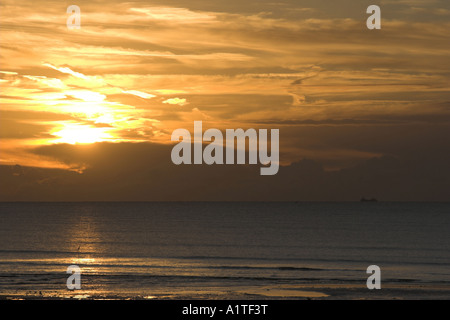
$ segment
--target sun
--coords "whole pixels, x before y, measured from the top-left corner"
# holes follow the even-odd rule
[[[114,137],[108,132],[112,128],[104,127],[94,127],[89,125],[76,123],[63,123],[63,128],[59,130],[52,132],[51,134],[59,138],[51,142],[57,143],[80,144],[86,144],[112,140]]]

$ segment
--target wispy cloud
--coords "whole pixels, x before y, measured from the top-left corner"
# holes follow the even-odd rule
[[[186,99],[175,98],[171,98],[164,101],[162,102],[166,104],[177,105],[183,106],[188,103],[187,102]]]
[[[51,64],[47,63],[43,63],[43,65],[51,68],[55,70],[59,71],[63,73],[72,75],[72,76],[86,80],[89,78],[82,73],[76,72],[67,67],[57,67]]]
[[[216,16],[212,13],[201,12],[197,12],[184,8],[162,7],[146,7],[142,8],[130,8],[129,11],[133,13],[138,13],[145,14],[148,19],[161,20],[168,21],[172,23],[175,22],[184,24],[189,23],[197,23],[212,22],[216,20]]]
[[[151,94],[136,90],[124,90],[121,92],[125,93],[130,94],[146,99],[150,99],[154,97],[156,97],[156,95]]]

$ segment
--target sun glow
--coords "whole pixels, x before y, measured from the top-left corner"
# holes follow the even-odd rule
[[[76,123],[64,123],[62,129],[51,133],[52,135],[60,137],[52,142],[58,143],[79,144],[85,144],[112,140],[114,137],[108,132],[113,128],[103,127],[93,127],[89,125],[80,124]]]

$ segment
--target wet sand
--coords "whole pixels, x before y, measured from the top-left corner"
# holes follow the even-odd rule
[[[446,300],[450,299],[450,286],[421,285],[411,285],[397,284],[385,285],[379,290],[370,290],[366,287],[362,285],[357,285],[322,284],[318,285],[297,285],[267,286],[244,288],[234,288],[228,291],[207,290],[207,289],[199,291],[193,290],[188,290],[180,291],[175,294],[171,293],[157,292],[150,294],[140,294],[125,296],[120,296],[112,294],[101,294],[91,295],[85,291],[68,291],[63,294],[55,292],[2,293],[0,293],[0,300],[57,300],[72,299],[81,300],[85,299],[90,300],[182,300],[299,300]]]

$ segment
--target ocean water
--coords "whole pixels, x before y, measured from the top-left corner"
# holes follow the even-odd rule
[[[396,284],[419,288],[424,286],[439,287],[450,287],[450,203],[244,203],[228,202],[186,203],[0,203],[0,296],[38,297],[123,298],[214,298],[240,297],[264,290],[301,286],[365,286],[368,275],[365,271],[369,265],[377,265],[381,268],[383,285]],[[68,265],[78,265],[81,269],[81,290],[70,291],[66,286]]]

